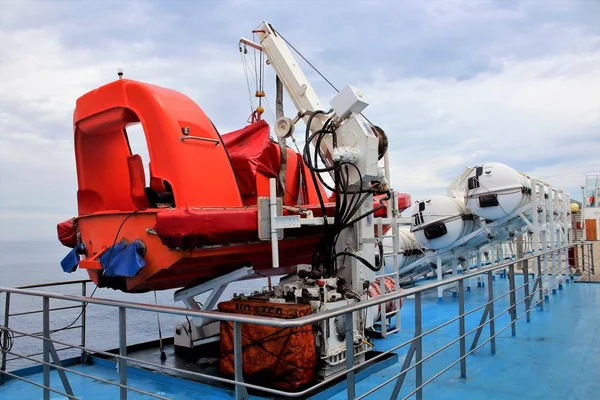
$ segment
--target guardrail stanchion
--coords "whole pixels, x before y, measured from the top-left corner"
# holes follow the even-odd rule
[[[50,351],[49,346],[50,330],[49,326],[50,322],[49,315],[49,297],[43,296],[43,344],[43,385],[44,387],[43,392],[43,396],[44,400],[50,400],[50,364],[49,366],[50,358]]]
[[[120,400],[126,400],[128,395],[127,390],[127,360],[122,357],[127,356],[126,333],[126,308],[123,306],[119,306],[119,356],[118,363],[121,387],[120,388]]]
[[[3,348],[8,350],[9,340],[9,331],[8,333],[9,325],[10,303],[10,293],[5,291],[5,303],[4,326],[6,330],[2,336],[3,340]],[[7,353],[8,352],[2,351],[2,357],[0,365],[0,371],[6,371]],[[4,374],[0,374],[0,384],[4,382],[5,376]]]
[[[522,269],[524,280],[524,290],[526,313],[526,320],[529,324],[530,320],[530,312],[531,300],[529,282],[528,259],[524,260],[522,265],[523,269]]]
[[[248,395],[246,387],[238,384],[238,383],[243,382],[243,368],[242,345],[242,327],[241,323],[236,321],[237,322],[233,322],[234,346],[234,370],[235,392],[235,396],[236,400],[248,400]]]
[[[538,289],[539,301],[538,303],[540,307],[540,310],[543,311],[544,309],[544,302],[542,272],[541,261],[541,257],[539,254],[536,258],[537,266],[537,271]]]
[[[514,263],[509,264],[509,287],[510,293],[509,297],[510,301],[510,308],[511,326],[511,330],[512,336],[516,336],[516,305],[515,280],[514,267]]]
[[[384,339],[387,337],[387,308],[383,307],[380,312],[381,328],[381,334]],[[378,279],[379,290],[380,295],[385,295],[386,293],[385,279],[386,275],[384,270],[382,274]]]
[[[493,272],[489,270],[487,274],[488,286],[488,293],[489,311],[489,322],[490,338],[491,354],[496,354],[495,330],[494,307],[493,281]]]
[[[415,343],[415,360],[416,368],[415,366],[416,384],[417,390],[416,394],[417,400],[422,400],[422,388],[420,388],[422,384],[422,336],[421,338],[422,330],[422,301],[421,292],[417,292],[415,295]]]
[[[582,256],[583,269],[585,270],[585,267],[587,263],[588,277],[588,283],[591,283],[592,279],[591,280],[592,274],[592,270],[590,260],[590,252],[591,246],[590,244],[588,249],[587,256],[587,260]],[[582,251],[584,246],[582,244]]]
[[[81,321],[81,347],[85,348],[86,344],[86,312],[87,304],[84,300],[81,303],[82,308],[81,315],[82,320]],[[82,297],[86,297],[87,293],[86,288],[86,282],[82,280],[82,284],[81,293]],[[81,350],[81,362],[84,363],[87,361],[87,354],[85,350]]]
[[[345,334],[346,348],[346,369],[347,399],[352,400],[355,398],[355,373],[352,369],[354,364],[354,360],[353,319],[353,312],[348,313],[344,314]],[[386,323],[385,322],[384,315],[382,319],[382,324]]]
[[[595,274],[594,256],[593,251],[593,243],[589,243],[589,252],[588,252],[590,263],[589,268],[591,272],[591,274]]]
[[[465,325],[465,320],[464,315],[465,311],[464,286],[464,280],[460,280],[458,283],[459,309],[459,324],[460,346],[460,355],[461,359],[460,364],[461,374],[461,378],[466,378],[466,348]]]

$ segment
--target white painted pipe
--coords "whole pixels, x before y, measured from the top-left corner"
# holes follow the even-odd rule
[[[275,218],[277,215],[277,208],[276,185],[276,179],[272,178],[270,180],[270,215],[271,235],[272,257],[272,264],[273,268],[279,268],[278,241],[278,234],[277,230],[275,226]]]

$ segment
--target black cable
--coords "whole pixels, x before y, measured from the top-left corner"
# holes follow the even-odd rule
[[[276,31],[273,27],[273,31],[283,39],[285,43],[293,49],[308,65],[328,83],[337,93],[341,92],[320,72],[320,71],[301,54],[296,48],[283,37],[279,31]],[[365,116],[361,113],[360,114],[371,126],[375,125]]]
[[[6,327],[2,325],[0,325],[0,348],[4,352],[9,352],[12,348],[14,344],[14,336],[15,336],[14,332],[10,330]],[[6,341],[6,346],[5,344]]]
[[[343,256],[349,256],[354,258],[360,261],[361,263],[374,272],[379,272],[377,271],[381,270],[382,265],[380,264],[378,268],[374,266],[365,259],[362,257],[356,254],[349,252],[345,251],[336,254],[336,257]]]
[[[383,201],[388,200],[392,197],[390,196],[388,191],[388,196],[389,197],[380,199],[380,205],[377,207],[357,217],[348,223],[347,226],[351,225],[368,216],[385,207],[385,204],[383,204]]]
[[[303,154],[303,158],[313,177],[318,177],[322,184],[330,190],[336,193],[336,200],[334,218],[334,222],[330,228],[329,224],[317,249],[320,249],[320,254],[313,253],[313,265],[317,264],[319,260],[323,262],[325,271],[328,276],[332,276],[337,273],[337,261],[335,257],[335,245],[342,229],[342,221],[346,220],[347,207],[346,198],[342,198],[341,194],[347,192],[347,184],[341,172],[340,168],[344,163],[336,162],[331,166],[323,168],[318,168],[314,166],[318,163],[317,155],[321,155],[320,149],[321,143],[326,134],[332,134],[333,148],[337,147],[337,138],[334,131],[328,128],[333,118],[331,116],[324,124],[322,129],[315,132],[306,139],[307,144],[311,144],[316,137],[317,139],[315,145],[316,151],[313,159],[310,155],[310,147],[305,147]],[[330,187],[321,176],[318,172],[330,172],[333,171],[336,184],[335,188]],[[307,135],[312,123],[312,117],[308,124]]]
[[[348,252],[336,253],[337,243],[342,231],[386,206],[383,201],[391,199],[391,193],[387,191],[387,197],[380,199],[380,205],[364,213],[354,217],[371,195],[377,193],[372,189],[364,189],[360,187],[353,191],[350,197],[349,179],[350,166],[356,170],[359,183],[364,180],[360,169],[354,164],[350,162],[335,161],[329,167],[322,159],[321,144],[326,135],[332,134],[333,148],[337,148],[337,137],[334,130],[330,127],[333,116],[324,123],[322,128],[310,134],[313,118],[318,114],[323,114],[322,109],[310,114],[306,127],[305,138],[305,146],[302,156],[317,190],[319,201],[324,219],[323,236],[313,252],[312,263],[313,268],[318,268],[319,264],[323,264],[323,271],[327,277],[337,275],[337,259]],[[321,193],[318,186],[317,180],[325,187],[335,194],[334,220],[332,224],[327,221],[327,213]],[[330,187],[319,173],[328,172],[334,176],[335,187]],[[378,269],[360,256],[351,255],[376,272],[381,268],[381,261]],[[310,145],[313,141],[315,145],[315,155],[310,154]],[[318,167],[318,155],[321,157],[324,167]],[[381,253],[382,248],[380,248],[380,258],[382,259]]]
[[[117,241],[120,232],[125,222],[132,216],[138,212],[146,209],[144,208],[142,209],[138,209],[130,213],[121,223],[118,229],[113,242],[111,249],[107,258],[107,262],[105,270],[108,268],[110,262],[114,247]],[[80,313],[73,322],[63,327],[49,332],[51,334],[56,333],[69,328],[72,326],[80,319],[89,303],[87,303],[82,306],[82,309]],[[92,298],[99,286],[96,286],[89,297]]]
[[[337,92],[339,93],[339,91],[324,75],[305,58],[294,46],[285,39],[282,34],[274,29],[272,30],[283,39],[286,43],[289,46],[316,72]]]
[[[188,316],[186,314],[185,316],[188,324],[189,340],[189,347],[192,348],[193,348],[192,330],[192,324]]]
[[[326,237],[328,232],[328,227],[327,212],[322,195],[317,182],[316,174],[313,168],[310,156],[304,158],[310,172],[311,178],[315,187],[324,220],[324,237]],[[325,241],[321,239],[321,246],[316,246],[313,255],[312,264],[313,268],[318,267],[320,257],[323,263],[323,266],[326,273],[330,273],[330,267],[329,260],[323,257],[326,252]],[[311,113],[306,126],[305,137],[306,140],[305,145],[305,153],[307,153],[306,149],[310,144],[309,135],[310,137],[310,127],[315,116],[319,114],[325,114],[324,110],[318,110]],[[321,248],[319,253],[319,247]]]

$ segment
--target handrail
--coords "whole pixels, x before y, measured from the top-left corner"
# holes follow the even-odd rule
[[[125,365],[136,363],[165,368],[154,363],[131,358],[126,355],[125,323],[124,318],[126,309],[163,313],[175,315],[209,317],[214,320],[222,321],[226,320],[234,323],[234,334],[240,335],[240,323],[247,323],[280,327],[291,327],[305,325],[342,315],[351,324],[353,312],[413,295],[415,295],[415,318],[421,321],[421,294],[426,291],[458,282],[459,286],[459,303],[463,305],[459,310],[459,315],[422,333],[420,322],[414,337],[389,349],[360,365],[349,364],[347,368],[334,374],[336,378],[346,375],[347,381],[348,397],[355,397],[355,382],[354,375],[359,367],[372,363],[377,359],[411,343],[405,362],[399,373],[390,379],[356,398],[362,398],[397,379],[396,387],[401,387],[403,379],[407,372],[413,369],[417,371],[416,387],[409,395],[416,393],[420,397],[422,388],[455,365],[461,362],[461,377],[466,377],[466,367],[465,358],[492,340],[492,353],[496,352],[494,341],[498,335],[512,326],[514,335],[514,322],[530,312],[533,300],[538,294],[535,288],[539,285],[539,300],[534,303],[543,305],[542,288],[544,282],[554,286],[561,283],[541,276],[541,260],[566,254],[566,249],[575,246],[592,244],[588,242],[581,241],[560,246],[536,253],[457,275],[451,278],[388,294],[331,311],[290,320],[235,314],[229,314],[213,311],[199,311],[181,308],[89,297],[85,296],[85,286],[90,280],[67,281],[10,288],[0,287],[0,293],[5,291],[7,298],[12,294],[30,295],[44,298],[44,315],[47,320],[50,310],[48,300],[50,298],[81,303],[83,308],[88,303],[115,307],[119,308],[119,326],[120,354],[110,354],[119,364],[121,383],[116,385],[121,389],[121,398],[125,398],[128,390],[144,392],[127,384]],[[534,288],[530,293],[527,289],[530,284],[526,279],[525,284],[515,287],[512,277],[509,292],[496,296],[488,292],[488,301],[480,306],[468,311],[464,310],[464,281],[476,276],[487,275],[489,288],[492,288],[492,272],[509,268],[511,276],[515,275],[514,266],[523,261],[527,272],[527,262],[531,259],[538,259],[538,270]],[[234,380],[173,368],[192,376],[200,377],[236,386],[236,398],[247,397],[237,392],[239,388],[255,389],[263,392],[286,397],[296,397],[305,395],[325,385],[329,381],[323,381],[299,392],[287,392],[244,382],[237,372]],[[422,353],[421,340],[433,332],[458,320],[462,326],[459,336],[439,349],[425,356]],[[422,378],[422,367],[425,362],[460,341],[461,345],[460,358],[424,382]],[[66,295],[30,290],[29,288],[66,285],[79,283],[83,285],[82,296]],[[80,346],[54,339],[49,337],[48,327],[45,326],[44,336],[36,336],[10,329],[14,333],[20,333],[41,339],[43,343],[68,345],[87,353],[106,354],[108,353],[86,347],[84,341]],[[482,318],[478,325],[466,332],[464,328],[464,317],[477,311],[486,308]],[[510,294],[510,306],[494,316],[493,303]],[[493,323],[506,313],[510,315],[512,321],[494,334]],[[490,338],[478,345],[479,330],[486,325],[490,326]],[[464,339],[477,331],[477,333],[470,351],[465,350]],[[524,298],[517,302],[513,294],[524,287],[526,291]],[[235,357],[241,359],[241,335],[240,342],[234,346]],[[564,275],[564,270],[561,267],[547,271],[555,275]],[[516,306],[525,303],[525,312],[517,316]],[[42,363],[45,368],[54,366],[46,359]],[[62,371],[71,372],[70,368],[58,367]],[[18,354],[23,358],[31,360],[33,355],[25,356]],[[0,375],[5,374],[11,376],[7,371],[1,370]],[[53,390],[45,385],[38,385],[44,389]],[[410,365],[417,348],[415,362]],[[490,306],[489,320],[485,320]],[[82,372],[81,376],[92,377]],[[10,350],[2,353],[13,354]]]
[[[214,320],[247,323],[285,328],[303,326],[339,316],[398,299],[403,298],[432,289],[447,285],[476,276],[506,268],[515,263],[536,258],[540,256],[563,250],[571,247],[578,243],[572,243],[524,257],[466,273],[451,278],[396,292],[387,293],[378,297],[355,303],[349,306],[289,320],[258,316],[249,316],[238,314],[230,314],[213,311],[200,311],[168,306],[162,306],[99,298],[65,295],[14,288],[0,287],[0,292],[19,294],[95,304],[116,307],[123,307],[142,311],[161,312],[168,314],[195,317],[209,318]]]
[[[31,284],[15,286],[14,288],[23,289],[37,288],[42,287],[63,286],[73,284],[91,283],[92,281],[89,279],[79,279],[81,280],[61,281],[57,281],[45,283],[35,284]]]
[[[215,146],[218,146],[220,142],[220,141],[216,139],[208,138],[193,136],[181,136],[180,139],[180,141],[184,142],[186,140],[194,140],[205,141],[215,143]]]

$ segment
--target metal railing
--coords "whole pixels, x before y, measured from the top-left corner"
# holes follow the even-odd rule
[[[594,263],[594,247],[592,243],[588,242],[589,248],[586,257],[585,248],[587,243],[580,243],[580,255],[576,258],[576,262],[580,261],[581,263],[578,267],[581,267],[581,277],[580,281],[585,281],[585,277],[587,276],[587,281],[592,283],[592,276],[595,277],[596,273]]]
[[[423,388],[456,365],[460,363],[460,377],[465,378],[467,374],[467,357],[489,342],[492,355],[496,350],[496,337],[510,327],[512,335],[516,335],[516,322],[524,316],[530,321],[531,309],[538,304],[543,311],[545,293],[568,278],[560,268],[544,271],[544,257],[562,257],[573,244],[564,246],[457,275],[450,278],[399,291],[386,294],[341,308],[293,319],[282,319],[207,311],[203,311],[90,297],[85,296],[85,281],[76,281],[47,284],[43,286],[82,284],[82,296],[49,293],[31,290],[34,286],[15,288],[0,288],[6,295],[3,335],[2,366],[0,374],[15,379],[20,379],[43,389],[45,400],[53,392],[69,398],[77,399],[65,374],[67,372],[119,387],[121,399],[126,399],[129,390],[155,398],[165,399],[166,397],[127,385],[127,365],[154,367],[157,371],[176,372],[182,377],[228,384],[234,386],[236,399],[248,399],[248,388],[272,395],[285,398],[306,396],[327,385],[335,378],[345,377],[348,399],[361,399],[395,381],[391,398],[398,398],[408,371],[415,370],[415,388],[403,398],[408,398],[414,395],[420,400],[423,395]],[[346,368],[325,381],[321,381],[302,391],[290,392],[244,382],[242,364],[242,324],[254,324],[281,328],[300,327],[340,316],[344,316],[347,349],[354,347],[352,330],[355,313],[381,304],[402,299],[414,296],[414,334],[412,338],[376,355],[359,365],[355,365],[353,351],[347,352]],[[180,369],[127,356],[127,310],[135,310],[188,317],[200,317],[220,321],[227,321],[233,323],[235,375],[233,379]],[[119,354],[89,347],[86,343],[85,307],[90,304],[118,308]],[[424,332],[422,311],[423,293],[453,283],[458,284],[458,315]],[[55,345],[60,345],[81,350],[83,359],[89,353],[114,359],[118,366],[119,382],[113,382],[61,365]],[[77,303],[82,309],[81,337],[80,344],[69,343],[51,337],[50,322],[50,312],[65,308],[50,308],[50,299]],[[401,369],[391,378],[361,394],[356,394],[356,376],[358,369],[373,363],[407,346],[409,347]],[[43,297],[43,331],[39,335],[9,328],[9,316],[16,316],[24,313],[10,313],[10,298],[16,295]],[[464,281],[480,275],[487,276],[488,301],[473,310],[465,311]],[[43,365],[43,385],[6,370],[7,355],[31,360]],[[8,349],[6,341],[10,334],[39,339],[43,342],[43,360],[36,360],[33,356],[20,354]],[[458,321],[458,336],[449,343],[427,355],[423,355],[423,339],[434,332]],[[423,364],[456,343],[460,345],[456,360],[425,381],[423,377]],[[509,272],[509,291],[495,297],[493,273],[507,268]],[[465,317],[483,309],[480,323],[474,328],[466,332]],[[50,369],[56,369],[64,387],[64,392],[50,386]],[[524,284],[515,288],[515,267],[516,263],[523,263]],[[508,295],[510,306],[498,313],[494,306],[495,302]],[[502,314],[510,315],[510,323],[498,330],[495,323]],[[483,330],[489,328],[489,338],[478,344]],[[533,278],[530,282],[529,261],[534,261]],[[524,298],[517,302],[516,293],[523,288]],[[517,316],[517,306],[524,304],[524,312]],[[467,336],[475,334],[468,351]],[[592,243],[579,243],[584,246]],[[591,246],[588,255],[592,254]]]

